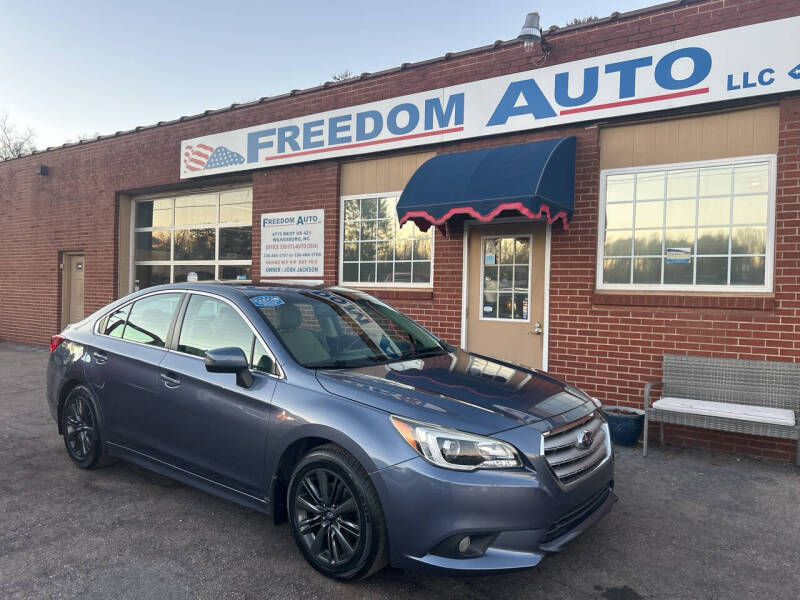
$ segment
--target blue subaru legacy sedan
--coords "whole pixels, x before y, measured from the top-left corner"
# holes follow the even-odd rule
[[[47,399],[70,458],[79,468],[90,469],[118,457],[271,515],[276,524],[287,520],[300,552],[320,573],[342,581],[364,578],[387,565],[446,573],[489,573],[536,566],[545,554],[556,551],[598,521],[614,504],[613,456],[609,431],[594,399],[544,373],[463,351],[442,341],[387,304],[367,294],[345,288],[276,285],[247,287],[196,283],[152,287],[118,300],[52,338],[47,378]]]

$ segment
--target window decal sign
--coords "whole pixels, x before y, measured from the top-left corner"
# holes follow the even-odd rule
[[[251,303],[260,308],[265,307],[275,307],[284,304],[284,300],[277,296],[269,296],[263,295],[251,298]]]
[[[681,247],[679,248],[667,248],[666,253],[666,264],[685,263],[691,263],[691,247]]]
[[[261,276],[270,278],[315,277],[322,278],[324,267],[324,209],[273,213],[265,213],[261,215]]]
[[[787,50],[797,46],[800,17],[791,17],[634,49],[355,106],[184,140],[181,145],[180,172],[181,179],[224,173],[492,135],[626,115],[790,91],[800,90],[800,67],[797,54]]]

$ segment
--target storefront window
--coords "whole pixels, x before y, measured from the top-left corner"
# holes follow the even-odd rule
[[[173,282],[216,280],[251,280],[252,232],[252,190],[248,188],[164,198],[136,200],[135,209],[134,238],[134,280],[138,289]]]
[[[597,286],[601,289],[680,289],[700,291],[726,290],[767,291],[771,289],[773,190],[774,157],[759,157],[681,165],[655,169],[648,167],[604,172],[601,176],[601,221]]]
[[[412,222],[407,222],[400,228],[396,214],[396,204],[398,199],[397,195],[373,196],[343,198],[342,266],[341,281],[345,284],[363,284],[375,286],[430,286],[432,281],[433,229],[423,232]]]

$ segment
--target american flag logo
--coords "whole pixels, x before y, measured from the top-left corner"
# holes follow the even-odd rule
[[[244,163],[245,159],[241,154],[234,152],[223,146],[219,146],[215,148],[204,144],[200,143],[195,146],[190,145],[186,146],[184,153],[184,165],[190,171],[195,171],[225,167]]]

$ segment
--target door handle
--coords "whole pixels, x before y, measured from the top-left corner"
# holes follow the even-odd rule
[[[181,382],[179,378],[175,373],[171,372],[161,372],[160,376],[164,383],[165,387],[172,389],[179,387]]]
[[[542,324],[540,321],[536,321],[534,328],[534,329],[528,332],[530,334],[538,335],[542,335],[543,333],[543,329]]]
[[[97,350],[92,353],[94,359],[97,364],[103,364],[108,361],[108,356],[106,352],[99,350]]]

